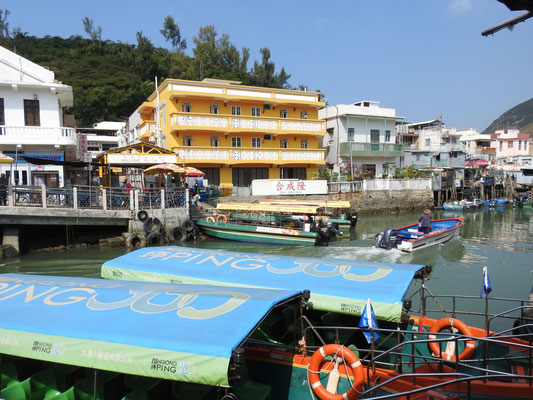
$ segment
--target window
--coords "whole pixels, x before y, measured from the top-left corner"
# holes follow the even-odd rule
[[[353,141],[354,139],[354,128],[348,128],[348,141]]]
[[[109,151],[109,150],[117,147],[117,145],[115,144],[106,144],[104,143],[100,146],[102,147],[102,151]]]
[[[4,103],[4,99],[2,98],[0,98],[0,125],[5,125],[5,118]]]
[[[508,144],[508,148],[513,148],[513,141],[509,141]]]
[[[518,150],[521,150],[522,145],[522,141],[520,139],[518,142]]]
[[[241,147],[241,137],[232,137],[232,147]]]
[[[303,149],[307,149],[309,148],[309,144],[308,139],[302,139],[301,142],[301,148]]]
[[[234,187],[249,187],[254,179],[268,179],[268,168],[232,168],[232,182]]]
[[[211,141],[211,147],[219,147],[219,137],[217,136],[211,136],[210,143]]]
[[[24,99],[24,108],[25,126],[40,126],[39,100],[30,100]]]
[[[308,111],[304,110],[302,111],[301,112],[301,119],[308,119],[309,117]]]
[[[332,137],[334,134],[334,128],[329,128],[325,131],[327,131],[328,135]]]
[[[261,108],[259,107],[251,107],[251,115],[253,116],[260,117],[261,115]]]
[[[219,114],[219,106],[216,104],[211,104],[210,107],[210,113],[213,114]]]
[[[431,144],[431,139],[426,139],[425,142],[426,146],[430,146]]]
[[[232,105],[231,108],[231,115],[241,115],[241,107],[239,106]]]
[[[525,140],[524,143],[524,150],[527,150],[527,140]]]
[[[162,128],[166,128],[166,120],[165,116],[166,114],[165,110],[166,110],[165,104],[161,104],[163,105],[160,105],[159,112],[160,113],[159,118]]]
[[[391,137],[390,130],[386,130],[385,133],[385,142],[390,142]]]
[[[307,179],[306,168],[302,167],[290,168],[283,167],[285,168],[281,168],[280,173],[280,178],[283,179],[294,179],[305,180]]]
[[[184,137],[183,135],[183,146],[193,146],[193,141],[192,136],[185,135]]]
[[[192,112],[192,108],[191,103],[182,103],[182,112],[190,113]]]
[[[95,142],[87,142],[87,150],[90,151],[101,151],[101,148],[99,143]]]
[[[457,139],[456,138],[452,138],[451,141],[452,144],[456,144],[457,143]]]
[[[503,141],[499,141],[499,151],[501,152],[503,149]]]
[[[280,139],[280,148],[288,148],[288,139]]]
[[[288,110],[286,109],[281,109],[280,112],[280,118],[288,118]]]
[[[257,148],[261,147],[261,138],[259,137],[252,137],[251,140],[252,146],[253,148]]]

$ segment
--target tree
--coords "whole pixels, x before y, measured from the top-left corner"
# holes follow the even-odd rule
[[[6,9],[2,10],[0,8],[0,38],[5,38],[9,37],[9,25],[8,20],[7,20],[10,13],[10,11]]]
[[[178,26],[175,22],[173,16],[167,16],[164,21],[163,29],[159,31],[162,32],[161,33],[167,41],[170,41],[173,47],[178,50],[182,50],[186,49],[186,39],[182,39],[181,36],[180,30]]]
[[[152,80],[157,73],[157,64],[154,59],[153,56],[155,52],[155,48],[149,39],[143,35],[142,31],[136,32],[137,44],[135,55],[135,70],[140,76],[143,81],[148,79]]]
[[[257,61],[254,62],[253,77],[256,85],[265,87],[290,88],[288,81],[291,75],[285,72],[284,68],[282,68],[280,73],[276,75],[275,72],[275,64],[270,59],[271,54],[269,49],[265,47],[260,49],[262,60],[260,65]]]
[[[84,26],[85,31],[93,42],[100,41],[101,41],[101,37],[102,29],[100,26],[96,28],[94,28],[93,20],[88,18],[89,17],[85,17],[82,21]]]

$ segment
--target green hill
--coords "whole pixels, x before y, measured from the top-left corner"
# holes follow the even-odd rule
[[[492,122],[490,126],[481,133],[492,134],[496,130],[510,128],[518,129],[523,133],[528,133],[533,137],[533,98],[532,98],[510,109],[501,115],[499,118]]]

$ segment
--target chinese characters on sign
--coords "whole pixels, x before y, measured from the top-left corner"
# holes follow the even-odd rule
[[[327,194],[327,181],[323,180],[286,180],[281,179],[277,180],[254,180],[252,183],[252,195],[285,195],[320,194]]]

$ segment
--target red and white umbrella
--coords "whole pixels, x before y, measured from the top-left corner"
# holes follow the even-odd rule
[[[8,156],[1,153],[0,154],[0,164],[12,164],[14,161],[14,159]]]
[[[179,174],[185,172],[185,168],[174,164],[162,163],[164,164],[160,164],[154,165],[144,170],[144,174],[146,175],[169,174]]]
[[[185,171],[181,174],[184,176],[191,177],[200,177],[205,175],[205,173],[194,167],[190,167],[186,166],[187,167],[183,167]]]

